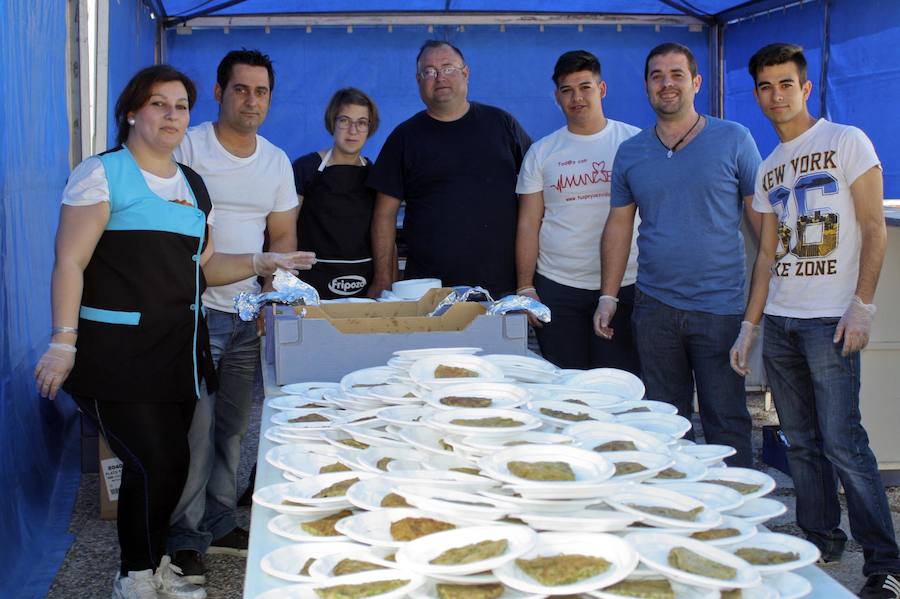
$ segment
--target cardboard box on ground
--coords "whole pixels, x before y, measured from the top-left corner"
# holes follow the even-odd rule
[[[122,473],[122,461],[115,456],[107,445],[105,439],[101,436],[99,440],[100,504],[100,518],[106,520],[115,520],[117,516],[118,496]]]
[[[426,316],[452,291],[447,288],[429,290],[419,301],[397,302],[340,303],[306,307],[274,305],[274,316],[267,313],[266,361],[275,365],[276,383],[280,385],[313,380],[337,381],[354,370],[385,365],[396,350],[436,347],[481,347],[485,355],[497,353],[525,355],[527,351],[528,327],[525,313],[486,315],[486,307],[476,302],[456,303],[440,316]]]

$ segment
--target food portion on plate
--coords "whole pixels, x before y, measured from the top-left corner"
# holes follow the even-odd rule
[[[435,379],[456,378],[475,378],[479,376],[479,372],[468,368],[443,364],[440,364],[435,367],[433,375]]]
[[[437,565],[453,565],[466,564],[479,561],[483,561],[501,555],[507,550],[509,543],[506,539],[498,539],[496,540],[486,540],[459,547],[449,549],[429,561],[430,564]]]
[[[724,539],[739,536],[742,532],[736,528],[728,527],[721,527],[707,530],[694,532],[690,536],[691,538],[702,541],[707,541]]]
[[[529,480],[540,481],[574,481],[576,477],[574,472],[570,464],[560,461],[540,461],[536,462],[512,461],[506,464],[509,471],[516,476]]]
[[[598,556],[576,554],[560,554],[549,556],[541,556],[530,559],[519,558],[514,561],[519,569],[544,586],[557,586],[573,584],[582,580],[596,576],[605,572],[611,567],[612,563]]]
[[[742,547],[733,552],[742,559],[753,565],[760,565],[764,566],[775,565],[798,561],[800,557],[799,553],[788,551],[781,551],[771,550],[754,547]]]
[[[504,585],[500,583],[466,584],[438,583],[435,588],[438,599],[496,599],[502,597],[506,590]]]
[[[660,506],[633,504],[628,504],[628,506],[636,510],[657,516],[690,522],[696,522],[700,514],[703,512],[704,508],[700,506],[687,510],[682,510],[675,508]]]
[[[391,523],[390,528],[391,537],[396,541],[411,541],[427,535],[457,528],[454,524],[430,518],[422,517],[407,517]]]
[[[380,507],[391,508],[402,508],[413,507],[407,502],[405,498],[396,493],[390,492],[383,497],[380,503]]]
[[[667,561],[670,566],[687,573],[726,581],[733,580],[737,575],[737,569],[710,559],[699,554],[686,547],[673,547],[668,554]]]
[[[446,396],[440,398],[439,402],[444,405],[453,407],[472,408],[484,408],[489,407],[493,404],[493,400],[485,397],[469,396]]]
[[[353,514],[352,510],[343,510],[339,512],[316,520],[304,522],[300,524],[302,530],[313,536],[336,536],[340,534],[334,527],[336,522]]]
[[[399,589],[409,584],[411,581],[407,579],[393,579],[389,580],[381,580],[369,581],[359,584],[346,584],[314,589],[316,595],[322,599],[358,599],[380,595]]]
[[[337,563],[332,570],[331,574],[334,576],[340,576],[381,569],[385,569],[385,566],[383,566],[362,560],[357,560],[349,558],[344,558]]]
[[[676,595],[669,580],[665,578],[628,578],[608,587],[602,589],[604,593],[615,595],[619,595],[630,598],[651,599],[675,599]]]
[[[327,486],[312,496],[314,498],[327,498],[340,497],[346,495],[347,490],[355,483],[359,482],[360,478],[349,478]]]

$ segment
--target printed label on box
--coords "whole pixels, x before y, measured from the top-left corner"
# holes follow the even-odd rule
[[[101,468],[104,478],[107,490],[108,498],[110,502],[117,501],[118,497],[121,480],[123,463],[120,459],[113,457],[101,461]]]

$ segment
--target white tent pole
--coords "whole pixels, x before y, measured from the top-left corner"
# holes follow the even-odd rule
[[[107,118],[108,112],[109,47],[109,0],[97,0],[97,20],[96,24],[97,30],[96,52],[95,107],[95,128],[93,142],[94,153],[100,152],[110,147],[107,136],[108,124]]]

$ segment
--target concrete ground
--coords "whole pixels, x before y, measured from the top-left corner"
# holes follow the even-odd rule
[[[118,549],[114,522],[99,520],[98,474],[83,475],[70,526],[70,532],[75,538],[47,596],[51,599],[96,598],[109,596],[118,563]],[[794,523],[794,491],[791,479],[779,471],[762,463],[758,454],[762,446],[761,426],[778,422],[774,411],[764,412],[764,400],[761,394],[750,395],[748,404],[754,420],[754,445],[757,449],[756,467],[774,477],[778,486],[771,496],[785,503],[789,509],[784,515],[768,522],[768,526],[774,531],[797,535],[801,533]],[[226,556],[207,556],[209,568],[207,589],[210,599],[238,599],[243,595],[244,559]],[[859,545],[851,540],[840,563],[823,566],[824,570],[842,584],[855,592],[865,583],[861,573],[862,553]],[[258,441],[261,402],[254,405],[253,415],[245,441],[239,480],[246,481],[255,458]],[[890,487],[888,493],[896,532],[900,535],[900,487]],[[243,526],[249,520],[249,508],[242,508],[239,515]],[[842,527],[849,533],[845,507],[845,513]]]

